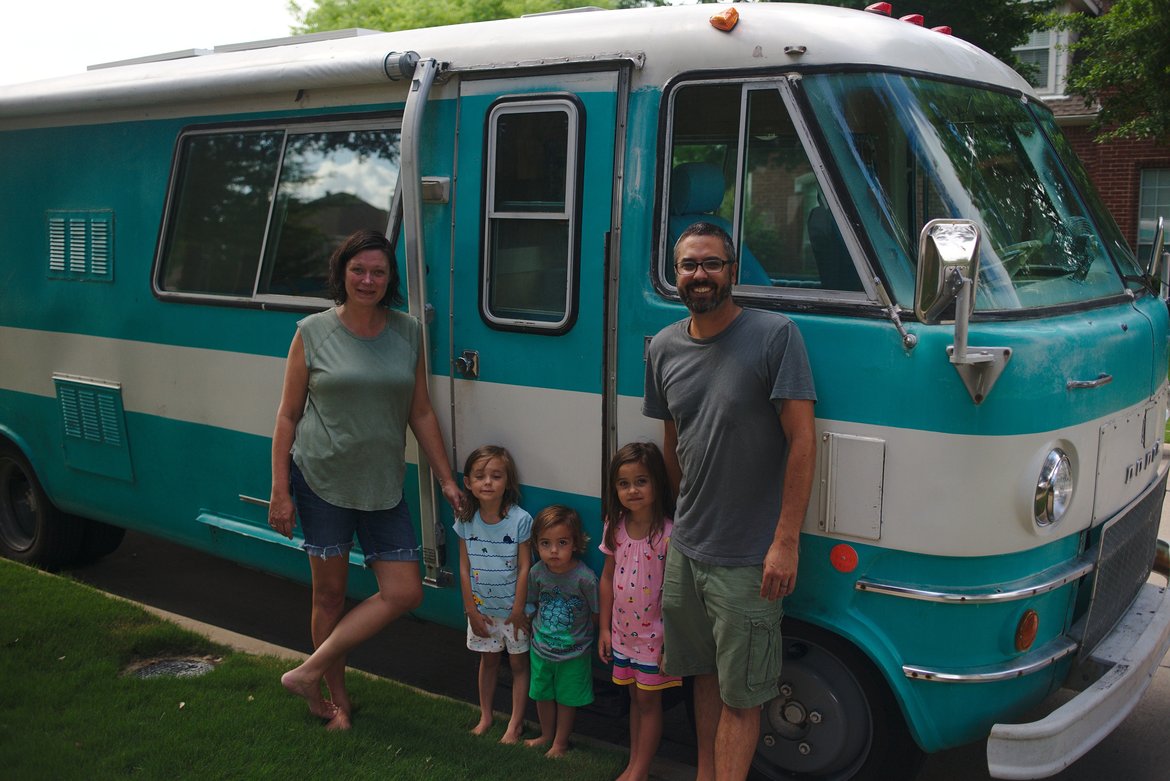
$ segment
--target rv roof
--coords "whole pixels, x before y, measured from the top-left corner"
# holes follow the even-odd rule
[[[843,8],[800,4],[739,4],[740,23],[730,32],[720,32],[709,24],[712,8],[702,5],[558,14],[386,33],[352,30],[218,47],[210,54],[174,53],[57,79],[0,87],[0,123],[7,119],[69,113],[74,123],[88,111],[102,112],[170,108],[230,100],[235,96],[290,95],[310,91],[389,85],[382,63],[388,53],[412,50],[461,72],[523,67],[553,67],[573,62],[632,61],[639,67],[634,86],[661,86],[681,72],[733,71],[845,65],[910,70],[995,84],[1031,94],[1031,88],[1014,71],[967,42],[885,16]],[[395,100],[395,93],[385,92],[385,100]]]

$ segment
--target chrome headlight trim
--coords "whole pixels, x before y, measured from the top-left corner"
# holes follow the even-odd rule
[[[1059,448],[1054,448],[1047,455],[1042,466],[1036,488],[1034,506],[1034,521],[1038,527],[1044,528],[1059,522],[1067,510],[1072,496],[1074,484],[1071,461],[1066,453]]]

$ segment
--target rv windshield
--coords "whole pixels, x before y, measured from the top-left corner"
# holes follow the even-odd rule
[[[1073,176],[1026,103],[1007,94],[891,73],[809,75],[802,81],[866,232],[898,302],[907,308],[913,304],[917,238],[922,227],[933,218],[974,219],[982,234],[977,310],[990,311],[1052,306],[1098,299],[1122,293],[1124,284],[1108,253],[1129,252],[1115,245],[1113,224],[1096,199],[1086,204],[1073,184]]]

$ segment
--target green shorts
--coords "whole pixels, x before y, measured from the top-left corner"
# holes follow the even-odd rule
[[[717,566],[695,561],[672,546],[668,552],[665,569],[663,603],[664,634],[662,670],[670,675],[683,676],[717,674],[722,701],[731,707],[746,708],[762,705],[778,695],[782,656],[780,624],[783,613],[781,600],[769,601],[759,596],[763,565],[743,566]]]
[[[563,661],[546,660],[533,651],[530,656],[531,667],[529,697],[535,701],[553,701],[561,705],[579,707],[591,704],[594,699],[592,684],[592,656],[588,653]]]

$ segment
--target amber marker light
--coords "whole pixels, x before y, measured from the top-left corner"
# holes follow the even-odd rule
[[[831,549],[830,556],[831,565],[840,572],[848,573],[853,571],[858,567],[859,559],[857,551],[847,544],[838,544]]]
[[[709,21],[711,25],[717,29],[725,32],[729,32],[737,25],[739,18],[738,11],[733,7],[728,7],[723,10],[711,16]]]
[[[1037,636],[1039,625],[1039,617],[1035,610],[1029,609],[1022,615],[1016,628],[1014,645],[1017,652],[1023,652],[1031,648]]]

